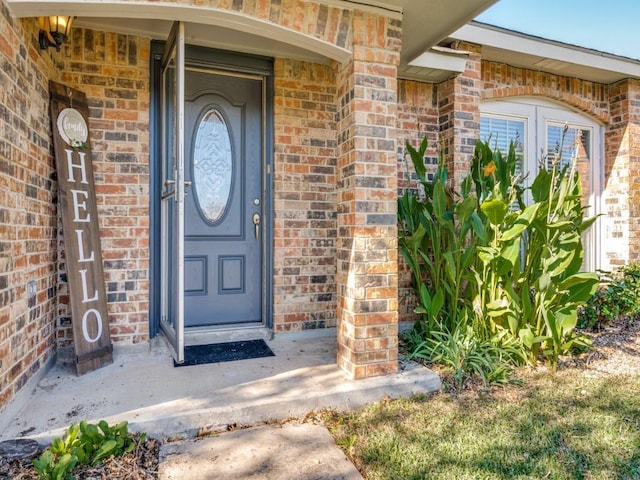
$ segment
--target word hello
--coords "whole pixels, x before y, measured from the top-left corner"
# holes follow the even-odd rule
[[[99,301],[99,293],[97,288],[90,294],[87,277],[87,272],[95,261],[95,254],[93,250],[86,251],[86,238],[89,229],[84,225],[91,223],[92,219],[88,210],[89,190],[70,189],[73,211],[72,219],[74,226],[78,226],[74,230],[77,242],[78,266],[83,266],[87,268],[78,268],[81,282],[82,299],[81,303],[84,305]],[[86,152],[65,149],[68,172],[67,182],[77,183],[76,175],[80,175],[80,185],[88,185],[86,166]],[[94,308],[87,308],[82,315],[82,334],[87,343],[96,343],[102,335],[103,322],[100,312]],[[88,326],[90,321],[96,322],[96,332],[94,336],[90,335]],[[74,267],[68,264],[68,268]]]

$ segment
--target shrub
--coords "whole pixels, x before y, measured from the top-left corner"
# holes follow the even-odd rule
[[[593,329],[598,327],[601,323],[605,323],[621,317],[628,317],[635,320],[640,314],[640,263],[631,263],[622,267],[614,274],[601,273],[601,285],[584,306],[579,309],[578,327],[586,329]]]

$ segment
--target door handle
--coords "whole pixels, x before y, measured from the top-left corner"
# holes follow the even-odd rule
[[[259,214],[258,213],[254,213],[253,218],[252,216],[253,223],[255,227],[255,236],[257,240],[259,237],[259,227],[261,220],[261,218]]]

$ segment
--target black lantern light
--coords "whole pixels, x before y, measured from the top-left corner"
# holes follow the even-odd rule
[[[75,18],[74,16],[48,16],[44,17],[39,17],[38,22],[40,27],[39,40],[40,48],[44,50],[51,46],[55,47],[58,52],[60,49],[61,45],[67,41],[72,23]]]

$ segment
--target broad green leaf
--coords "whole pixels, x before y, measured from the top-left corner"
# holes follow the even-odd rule
[[[438,315],[444,304],[444,294],[442,289],[438,288],[435,294],[432,299],[431,308],[431,316],[436,319]]]
[[[533,346],[534,342],[535,335],[534,334],[529,327],[521,329],[518,333],[519,337],[525,346],[529,349]]]
[[[96,464],[105,457],[109,455],[115,448],[117,446],[117,442],[114,440],[106,440],[100,447],[95,454],[92,462],[94,465]]]
[[[576,253],[574,248],[570,250],[560,251],[557,252],[555,257],[548,262],[549,275],[553,278],[561,276],[566,275],[569,269],[569,267],[573,262]]]
[[[596,273],[578,273],[564,280],[559,287],[562,290],[567,291],[567,301],[574,303],[579,303],[586,302],[596,291],[599,283],[599,279]]]
[[[73,456],[69,453],[68,453],[57,459],[56,465],[53,470],[52,474],[52,478],[56,480],[64,480],[68,477],[68,473],[72,470],[77,462],[77,458]]]
[[[540,291],[544,291],[548,289],[551,281],[551,278],[549,274],[545,272],[541,274],[538,280],[538,287]]]
[[[51,451],[56,455],[61,455],[65,453],[65,446],[63,440],[57,437],[53,439],[51,446]]]
[[[481,208],[482,212],[486,215],[492,225],[497,225],[501,224],[505,217],[509,209],[508,205],[505,201],[500,199],[492,198],[482,203]]]
[[[597,219],[600,215],[592,217],[584,220],[583,221],[579,228],[579,232],[580,234],[587,230]]]
[[[569,309],[565,309],[558,311],[556,315],[556,319],[563,335],[569,332],[575,328],[577,323],[577,308],[571,308]]]
[[[500,277],[505,277],[513,271],[514,264],[504,259],[503,257],[499,256],[496,261],[494,265],[495,265],[495,273]]]
[[[433,212],[436,218],[441,219],[443,218],[446,208],[446,194],[442,183],[439,182],[434,185],[433,200]]]
[[[456,272],[456,266],[453,254],[452,252],[446,252],[442,255],[444,256],[446,271],[451,282],[454,283],[457,281]]]
[[[551,230],[573,230],[575,226],[573,222],[568,220],[565,220],[561,221],[549,223],[548,222],[547,227]]]
[[[516,317],[512,315],[508,317],[508,323],[510,331],[515,334],[517,332],[518,332],[519,323]]]
[[[534,219],[541,204],[536,202],[535,204],[528,206],[525,210],[520,213],[515,221],[513,226],[503,233],[501,237],[501,241],[509,241],[515,238],[520,236],[525,229],[530,225],[533,219]]]
[[[514,267],[519,258],[520,252],[520,241],[514,241],[509,244],[505,246],[500,255],[500,257],[510,264],[510,270]]]
[[[423,306],[428,310],[430,306],[432,301],[431,296],[426,285],[424,283],[421,285],[420,292],[420,299]]]
[[[405,237],[404,242],[410,250],[414,252],[419,249],[427,232],[424,226],[420,223],[415,230],[409,237]]]
[[[485,229],[481,219],[475,211],[473,211],[470,218],[472,228],[477,237],[479,238],[482,243],[486,243],[487,239]]]
[[[466,196],[462,201],[457,204],[455,208],[455,212],[461,224],[463,224],[467,222],[474,211],[476,206],[476,199],[470,196]]]
[[[544,169],[540,169],[532,185],[531,189],[532,197],[535,202],[542,202],[548,200],[550,192],[552,177],[551,173],[550,173]]]
[[[492,247],[478,247],[477,250],[478,256],[485,265],[487,265],[493,261],[496,257],[499,252],[496,248]]]
[[[418,178],[420,182],[424,183],[426,179],[426,168],[424,162],[424,151],[422,154],[407,142],[406,144],[406,148],[409,154]],[[427,140],[426,136],[423,140],[424,144]]]
[[[490,317],[497,317],[502,316],[513,311],[509,307],[508,301],[502,299],[498,299],[490,302],[486,304],[487,309],[486,314]]]

